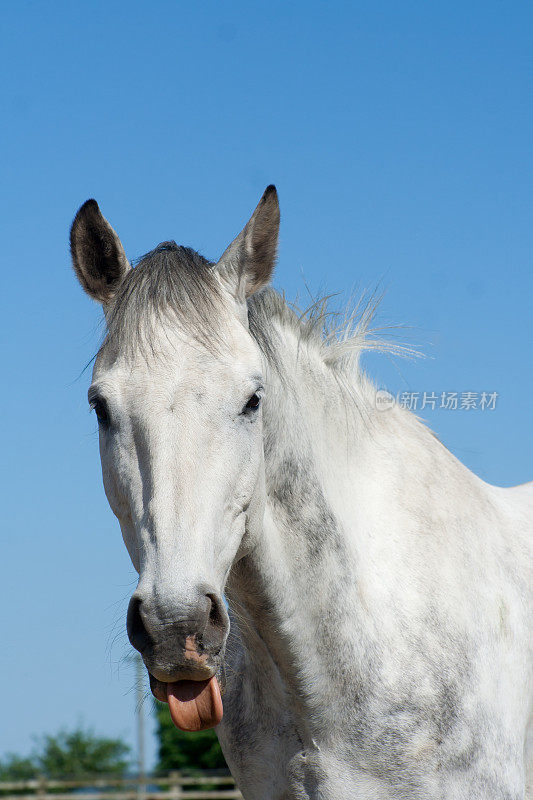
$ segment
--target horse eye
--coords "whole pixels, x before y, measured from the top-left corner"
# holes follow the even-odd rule
[[[243,413],[252,412],[257,411],[260,405],[261,397],[255,392],[249,399],[246,404],[243,410]]]
[[[95,412],[99,424],[104,426],[109,423],[109,415],[107,405],[105,401],[101,399],[95,399],[91,405]]]

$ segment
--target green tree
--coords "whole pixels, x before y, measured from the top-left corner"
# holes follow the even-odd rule
[[[181,731],[174,726],[167,705],[154,701],[156,721],[156,734],[159,743],[158,752],[159,760],[157,766],[157,771],[165,771],[177,769],[187,769],[192,771],[206,769],[228,768],[214,730],[210,729],[203,731],[192,733]]]
[[[70,732],[63,730],[56,735],[46,735],[41,738],[35,759],[39,772],[51,778],[58,778],[67,776],[76,778],[94,774],[109,775],[120,775],[124,774],[129,764],[128,755],[130,750],[129,746],[119,739],[96,736],[92,731],[78,728]]]
[[[34,760],[30,757],[21,757],[15,754],[9,753],[0,762],[0,781],[8,781],[27,780],[33,778],[38,771]]]
[[[89,775],[123,775],[129,765],[128,755],[130,747],[119,739],[108,738],[95,735],[92,731],[79,727],[71,732],[64,730],[55,735],[46,735],[40,738],[31,756],[25,758],[9,753],[0,763],[0,780],[6,781],[28,779],[40,774],[53,778],[82,778]]]

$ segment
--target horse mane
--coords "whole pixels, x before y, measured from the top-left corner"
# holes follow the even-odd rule
[[[127,273],[106,315],[106,335],[100,351],[109,346],[132,355],[139,346],[155,357],[156,324],[162,319],[171,320],[193,335],[200,344],[212,352],[220,352],[223,342],[220,321],[223,305],[223,292],[214,270],[214,264],[192,248],[177,245],[174,241],[168,241],[136,260],[134,268]],[[282,368],[277,352],[276,342],[280,328],[288,328],[296,334],[299,344],[315,350],[326,366],[337,372],[354,374],[358,372],[361,353],[370,350],[405,355],[417,352],[382,336],[392,328],[375,328],[373,324],[382,295],[363,296],[343,309],[337,310],[331,307],[332,295],[316,298],[306,309],[301,309],[271,287],[267,287],[248,297],[248,312],[250,331],[267,360],[281,372]]]
[[[360,357],[364,352],[373,351],[403,356],[420,355],[416,349],[404,343],[391,341],[390,336],[395,326],[376,327],[374,323],[383,294],[374,293],[367,295],[363,294],[356,299],[351,300],[339,309],[331,306],[332,295],[324,295],[314,299],[307,308],[301,309],[298,304],[289,302],[284,295],[268,287],[251,296],[248,301],[250,331],[268,360],[275,366],[279,366],[275,345],[276,333],[273,323],[278,322],[282,328],[288,328],[294,332],[299,343],[315,351],[326,366],[336,372],[352,375],[360,372]]]

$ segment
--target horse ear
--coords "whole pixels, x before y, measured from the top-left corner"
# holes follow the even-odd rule
[[[269,185],[246,226],[225,251],[218,263],[217,267],[225,280],[231,285],[235,295],[241,299],[248,297],[269,282],[275,265],[277,251],[280,215],[277,191],[274,185]]]
[[[70,245],[73,267],[82,286],[89,296],[105,305],[112,299],[130,266],[119,238],[102,214],[95,199],[89,199],[78,210],[70,231]]]

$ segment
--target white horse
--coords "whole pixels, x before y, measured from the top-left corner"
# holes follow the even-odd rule
[[[104,487],[140,580],[129,605],[127,625],[131,642],[142,654],[155,696],[168,702],[175,724],[189,731],[216,724],[223,751],[244,795],[251,800],[357,800],[395,799],[500,800],[533,799],[533,636],[533,484],[508,490],[488,485],[463,466],[413,414],[399,407],[377,410],[375,389],[357,368],[357,356],[364,344],[361,330],[351,340],[324,339],[316,322],[298,317],[268,285],[274,264],[279,223],[277,193],[269,186],[246,227],[215,264],[172,242],[161,244],[131,269],[120,241],[92,199],[81,207],[70,231],[74,267],[84,289],[104,306],[108,334],[96,360],[89,398],[98,418]]]

